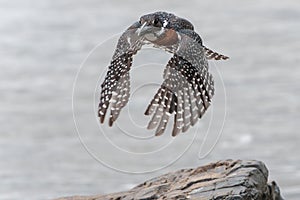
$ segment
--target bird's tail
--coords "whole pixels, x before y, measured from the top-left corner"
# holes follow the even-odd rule
[[[229,57],[218,53],[213,51],[208,48],[204,46],[205,50],[205,54],[207,59],[220,60],[225,60],[229,59]]]

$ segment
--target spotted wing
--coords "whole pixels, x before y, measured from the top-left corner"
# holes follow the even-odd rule
[[[186,30],[181,33],[180,47],[168,63],[164,73],[164,81],[146,110],[145,115],[153,115],[148,125],[149,130],[156,128],[156,135],[161,135],[165,130],[170,116],[174,113],[174,122],[172,136],[175,136],[181,132],[185,132],[201,118],[211,103],[212,98],[214,94],[214,83],[212,75],[208,71],[208,65],[205,54],[205,49],[202,45],[201,39],[196,33],[191,30]]]
[[[109,126],[112,126],[114,121],[118,118],[121,110],[127,103],[129,99],[130,93],[130,77],[129,73],[132,63],[133,55],[141,48],[143,43],[142,39],[138,37],[136,33],[136,29],[141,25],[137,22],[127,29],[122,35],[119,40],[112,60],[110,64],[104,81],[101,85],[101,91],[100,102],[98,108],[98,114],[101,123],[103,123],[108,109],[110,108]]]

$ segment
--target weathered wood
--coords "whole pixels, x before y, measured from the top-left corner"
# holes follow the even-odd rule
[[[268,177],[268,171],[265,165],[261,161],[224,160],[193,169],[185,169],[163,175],[147,181],[139,185],[128,191],[111,194],[81,197],[68,197],[57,199],[60,200],[146,200],[167,199],[165,200],[178,199],[182,200],[189,199],[195,199],[202,200],[213,199],[240,200],[238,199],[254,200],[258,200],[262,199],[267,200],[280,200],[284,199],[280,195],[280,190],[274,181],[269,184],[267,183]]]

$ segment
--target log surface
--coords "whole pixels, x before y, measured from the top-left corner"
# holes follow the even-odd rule
[[[166,174],[149,180],[127,191],[104,195],[86,196],[79,196],[60,198],[56,200],[149,200],[164,199],[169,200],[176,199],[185,200],[190,199],[205,200],[212,199],[217,200],[221,199],[232,200],[237,200],[241,199],[250,200],[258,200],[262,199],[267,200],[283,200],[280,194],[279,188],[274,181],[268,184],[268,171],[264,163],[258,161],[226,160],[191,169],[184,169]]]

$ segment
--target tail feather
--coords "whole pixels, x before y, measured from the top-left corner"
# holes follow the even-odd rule
[[[221,60],[225,60],[229,59],[229,57],[218,53],[213,51],[206,47],[204,47],[205,49],[206,58],[208,59]]]

